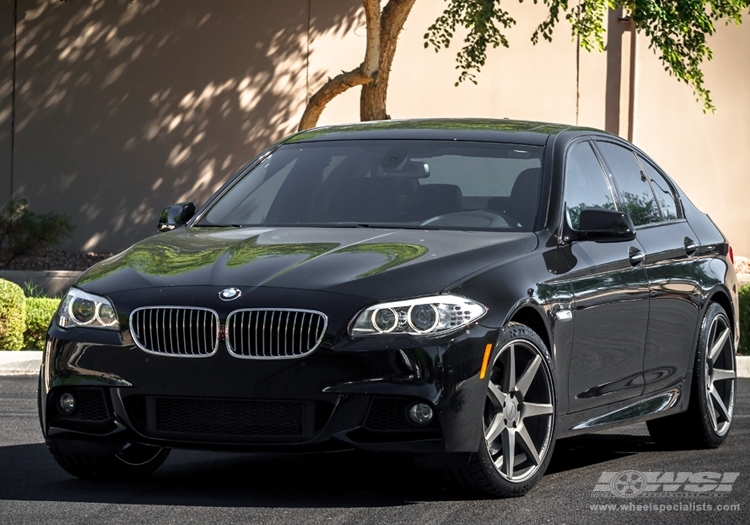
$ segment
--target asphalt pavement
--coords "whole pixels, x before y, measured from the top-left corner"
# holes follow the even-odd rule
[[[628,523],[750,523],[750,379],[740,379],[733,427],[725,444],[717,450],[660,451],[648,436],[645,425],[634,425],[603,433],[559,440],[548,472],[537,487],[524,497],[510,500],[481,499],[451,490],[438,471],[414,468],[406,458],[349,452],[298,455],[219,453],[174,450],[163,466],[146,481],[108,483],[85,481],[71,477],[56,465],[43,443],[36,412],[36,378],[30,376],[0,377],[0,523],[17,525],[36,524],[234,524],[238,523],[269,524],[291,523],[330,524],[422,524],[553,523],[557,524]],[[639,479],[647,479],[655,491],[637,493]],[[711,482],[718,477],[724,489]]]

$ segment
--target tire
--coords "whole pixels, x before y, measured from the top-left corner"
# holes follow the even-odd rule
[[[695,366],[693,372],[690,402],[687,411],[675,415],[653,420],[647,422],[649,432],[657,444],[665,448],[715,448],[721,445],[727,436],[731,426],[735,401],[736,381],[736,364],[733,327],[725,311],[718,303],[711,303],[703,319],[696,354]]]
[[[53,457],[60,466],[71,475],[81,478],[99,480],[134,480],[148,476],[161,466],[169,454],[170,449],[155,446],[127,443],[117,454],[105,455],[87,455],[66,453],[62,449],[60,440],[52,439],[47,439],[47,446]]]
[[[161,466],[169,455],[170,449],[155,446],[129,443],[124,445],[117,453],[108,455],[97,455],[73,454],[65,451],[65,441],[53,438],[47,438],[46,442],[48,449],[58,464],[71,475],[86,479],[111,480],[128,480],[137,479],[148,476]],[[40,419],[40,424],[43,424],[41,416],[42,396],[42,379],[41,372],[39,377],[37,402]]]
[[[546,470],[552,455],[555,440],[556,394],[552,362],[546,345],[535,332],[525,325],[510,323],[506,328],[497,345],[499,349],[488,371],[489,378],[487,396],[481,422],[484,436],[477,451],[465,467],[449,471],[449,478],[461,487],[493,497],[515,497],[524,495],[535,486]]]

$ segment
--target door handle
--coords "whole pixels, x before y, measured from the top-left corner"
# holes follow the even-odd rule
[[[645,261],[646,255],[645,253],[637,248],[631,246],[629,250],[629,259],[632,266],[637,266]]]
[[[697,243],[688,237],[684,237],[684,245],[685,251],[688,256],[694,256],[699,246]]]

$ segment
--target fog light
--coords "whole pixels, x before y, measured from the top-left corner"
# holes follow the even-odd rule
[[[410,420],[414,423],[421,426],[429,424],[433,420],[434,414],[433,409],[428,404],[422,403],[416,403],[409,408],[408,415]]]
[[[71,415],[74,411],[76,407],[76,401],[74,396],[70,393],[66,392],[59,397],[58,401],[58,405],[61,412],[65,415]]]

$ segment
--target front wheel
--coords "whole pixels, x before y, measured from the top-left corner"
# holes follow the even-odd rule
[[[712,303],[707,310],[702,322],[693,374],[690,403],[686,412],[647,422],[650,434],[658,444],[670,448],[715,448],[722,444],[728,433],[732,422],[735,399],[736,367],[733,329],[726,313],[718,303]]]
[[[496,497],[514,497],[524,495],[539,481],[548,466],[554,446],[556,403],[555,385],[550,356],[545,344],[535,332],[525,325],[510,323],[498,343],[499,349],[488,372],[489,379],[486,399],[481,423],[484,437],[477,452],[466,467],[449,472],[452,479],[463,487]]]
[[[92,455],[67,452],[62,441],[50,437],[47,441],[47,446],[57,463],[66,471],[74,476],[86,479],[113,480],[131,480],[141,478],[149,475],[157,469],[166,459],[171,449],[155,446],[129,443],[124,445],[117,453],[106,455]]]
[[[170,449],[156,446],[128,443],[121,447],[116,453],[107,455],[99,455],[75,453],[66,450],[64,439],[46,438],[46,444],[55,461],[67,472],[77,477],[89,479],[123,480],[128,479],[135,479],[149,475],[162,465],[169,454]],[[42,407],[44,392],[42,386],[42,372],[40,371],[38,382],[37,405],[40,422],[43,426],[42,413]]]

